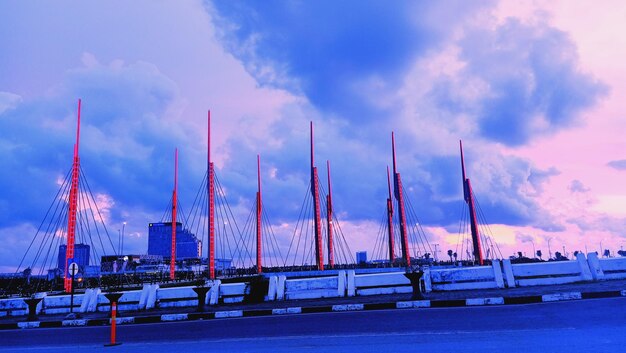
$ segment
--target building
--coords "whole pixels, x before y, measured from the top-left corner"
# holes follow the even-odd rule
[[[171,258],[172,224],[170,223],[149,223],[148,255],[158,255],[164,258]],[[188,230],[183,228],[181,222],[176,222],[176,259],[196,258],[200,258],[199,249],[200,249],[199,242],[195,235]]]
[[[357,264],[363,264],[367,263],[367,252],[365,251],[359,251],[361,252],[357,252],[356,255]]]
[[[76,262],[79,267],[81,271],[87,266],[89,265],[90,255],[90,246],[86,244],[74,244],[74,262]],[[58,267],[61,271],[61,273],[65,273],[67,245],[60,245],[58,255]]]

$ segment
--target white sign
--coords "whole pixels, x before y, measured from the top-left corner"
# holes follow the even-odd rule
[[[77,263],[73,262],[69,265],[69,270],[68,270],[70,275],[73,276],[75,276],[78,272],[78,268],[79,270]]]

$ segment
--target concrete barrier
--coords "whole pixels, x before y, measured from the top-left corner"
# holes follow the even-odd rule
[[[180,307],[188,307],[197,305],[197,294],[193,290],[191,286],[187,287],[165,288],[160,288],[157,293],[157,305],[159,308]],[[122,295],[121,301],[124,297]]]
[[[286,299],[307,299],[326,298],[339,297],[338,293],[339,281],[338,276],[331,276],[327,277],[309,278],[285,280],[285,295]]]
[[[282,275],[281,274],[278,278],[277,290],[276,295],[276,299],[279,300],[284,300],[285,296],[285,290],[286,276]]]
[[[28,314],[28,305],[24,302],[22,298],[11,298],[9,299],[0,299],[0,317],[5,316],[19,316]]]
[[[346,282],[346,294],[348,297],[352,297],[356,295],[355,276],[355,271],[353,270],[348,270],[346,274],[347,277]]]
[[[221,284],[219,288],[219,295],[224,303],[236,303],[243,302],[245,294],[249,294],[250,288],[249,284],[245,283],[233,283],[229,284]]]
[[[595,280],[626,279],[626,257],[598,259],[597,254],[593,253],[588,253],[588,261],[592,276]]]
[[[592,274],[584,254],[578,253],[576,261],[557,261],[533,263],[511,265],[510,262],[504,262],[505,269],[505,273],[510,271],[514,279],[514,285],[519,286],[546,285],[572,283],[576,282],[593,280]],[[509,276],[507,274],[507,284],[511,287]]]
[[[493,260],[491,265],[487,266],[465,267],[460,267],[440,269],[431,269],[424,274],[424,282],[427,292],[432,291],[443,291],[458,290],[479,289],[504,288],[504,282],[499,260]]]
[[[96,312],[98,303],[98,298],[101,293],[101,288],[88,288],[85,292],[83,300],[80,307],[79,312],[83,313],[90,312]]]
[[[356,295],[360,296],[401,293],[412,293],[412,288],[409,279],[404,276],[404,272],[391,272],[387,273],[372,274],[356,275],[354,277],[354,283],[356,291]]]
[[[207,295],[205,304],[212,305],[217,305],[219,302],[219,297],[221,282],[221,280],[214,280],[212,281],[208,281],[207,280],[206,285],[210,287],[210,289]]]
[[[266,297],[265,296],[265,301],[272,301],[276,300],[277,295],[278,277],[276,276],[270,276],[269,278],[268,293]]]

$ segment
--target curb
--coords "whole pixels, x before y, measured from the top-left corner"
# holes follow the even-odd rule
[[[198,312],[175,314],[168,314],[132,317],[118,317],[115,322],[120,325],[205,320],[248,317],[271,316],[291,315],[313,313],[362,311],[375,310],[426,308],[466,307],[501,305],[513,305],[537,303],[619,297],[626,297],[626,290],[619,291],[589,292],[565,292],[552,294],[515,297],[499,297],[473,298],[453,300],[423,300],[360,304],[341,304],[320,306],[241,310],[209,312]],[[0,330],[46,328],[88,326],[109,326],[112,319],[76,319],[74,320],[40,321],[30,321],[0,324]]]

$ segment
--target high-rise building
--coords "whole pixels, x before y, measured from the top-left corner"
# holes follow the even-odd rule
[[[172,223],[149,223],[148,255],[159,255],[164,257],[162,258],[171,258],[172,227]],[[199,258],[199,240],[188,230],[183,228],[181,222],[176,222],[176,259],[195,258]]]
[[[356,253],[357,264],[363,264],[367,263],[367,252],[365,251],[360,251]]]
[[[81,270],[82,270],[89,265],[90,255],[90,246],[86,244],[74,244],[74,263],[75,261]],[[60,245],[58,255],[58,268],[65,274],[66,257],[67,245]]]

